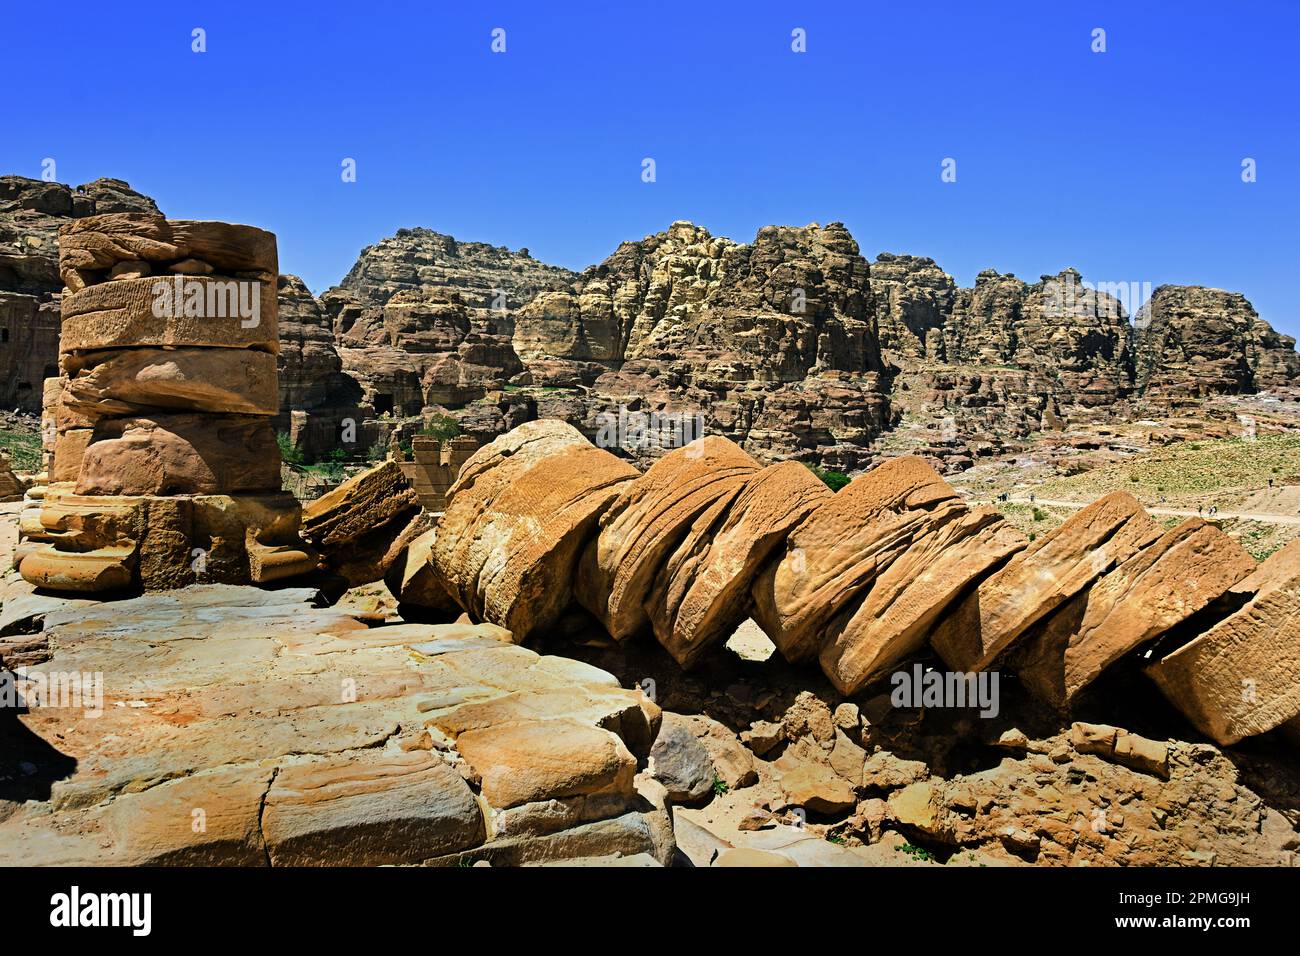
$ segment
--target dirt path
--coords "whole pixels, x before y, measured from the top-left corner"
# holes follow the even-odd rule
[[[1257,512],[1225,511],[1221,510],[1212,516],[1207,509],[1199,512],[1194,509],[1186,509],[1147,506],[1145,510],[1154,515],[1183,516],[1198,516],[1208,518],[1247,520],[1265,523],[1288,525],[1300,525],[1300,515],[1276,514]],[[1027,497],[1011,497],[1009,503],[1078,509],[1084,507],[1090,502],[1082,502],[1043,498],[1036,498],[1032,501]]]

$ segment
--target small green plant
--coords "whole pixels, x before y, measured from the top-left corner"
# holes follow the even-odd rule
[[[808,464],[809,469],[829,488],[834,492],[836,492],[851,482],[851,477],[839,471],[822,469]]]
[[[15,430],[0,430],[0,446],[9,458],[12,469],[21,472],[38,472],[42,466],[41,439],[39,432],[34,427],[30,432]]]
[[[1047,519],[1047,514],[1038,507],[1034,507],[1032,512],[1033,520],[1037,522],[1043,521]]]
[[[419,432],[419,436],[432,437],[440,441],[448,440],[456,437],[461,434],[459,425],[454,418],[444,414],[434,414]]]
[[[365,460],[369,463],[378,462],[383,460],[387,457],[388,447],[386,443],[382,441],[376,441],[367,451],[365,455]]]
[[[285,432],[277,432],[276,437],[277,444],[283,461],[290,466],[301,467],[305,460],[302,451],[294,445],[290,435]]]
[[[925,862],[931,862],[935,859],[927,849],[908,843],[903,844],[895,849],[904,853],[915,860]]]
[[[729,788],[726,782],[716,775],[712,785],[712,789],[715,796],[721,796],[727,793]]]
[[[838,845],[845,845],[848,843],[843,836],[836,834],[831,834],[826,837],[828,842]]]

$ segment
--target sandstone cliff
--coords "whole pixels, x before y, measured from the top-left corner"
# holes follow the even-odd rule
[[[984,455],[1013,450],[1037,433],[1140,417],[1199,416],[1209,398],[1300,386],[1300,361],[1291,338],[1273,331],[1241,294],[1200,287],[1161,286],[1137,317],[1070,268],[1032,283],[989,269],[963,289],[930,258],[882,253],[869,263],[843,224],[763,228],[751,243],[738,243],[680,221],[661,233],[621,244],[606,260],[579,273],[540,262],[523,251],[463,241],[425,229],[405,229],[365,249],[339,285],[316,297],[293,275],[281,278],[281,416],[277,423],[310,458],[341,448],[358,455],[414,430],[432,414],[449,414],[481,442],[536,418],[557,418],[645,465],[679,442],[706,431],[731,438],[763,463],[790,458],[849,472],[903,451],[917,452],[950,473]],[[6,176],[0,179],[0,402],[38,411],[41,379],[55,372],[59,292],[54,235],[61,222],[98,212],[157,211],[153,201],[113,179],[76,187]],[[340,446],[348,420],[357,423],[350,445]]]

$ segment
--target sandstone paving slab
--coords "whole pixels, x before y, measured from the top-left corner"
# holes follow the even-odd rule
[[[27,863],[190,863],[248,865],[404,864],[444,858],[488,841],[492,830],[481,806],[512,810],[514,833],[550,839],[549,849],[512,849],[516,857],[662,853],[637,807],[631,779],[657,728],[659,710],[639,691],[620,688],[612,675],[584,663],[547,657],[511,643],[509,632],[493,625],[402,625],[368,627],[343,610],[317,607],[314,589],[269,590],[213,585],[50,611],[47,616],[48,661],[22,670],[25,681],[70,672],[96,674],[101,694],[85,701],[36,701],[16,718],[27,747],[43,748],[25,800],[0,819],[0,857],[11,854]],[[604,825],[568,840],[566,832]],[[503,701],[495,710],[469,707]]]
[[[262,824],[271,865],[389,865],[411,863],[480,844],[484,836],[484,821],[472,791],[456,771],[427,751],[390,753],[380,751],[290,764],[280,769],[266,797]]]

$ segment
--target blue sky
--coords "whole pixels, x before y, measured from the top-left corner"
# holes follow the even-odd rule
[[[686,218],[744,242],[763,224],[844,221],[871,259],[881,250],[929,255],[965,285],[988,266],[1032,279],[1072,264],[1094,281],[1206,284],[1244,292],[1279,329],[1300,335],[1300,310],[1290,287],[1300,249],[1300,72],[1294,67],[1300,3],[878,3],[555,3],[236,3],[217,3],[7,4],[0,50],[12,93],[0,135],[0,171],[39,177],[43,158],[54,157],[60,182],[114,176],[155,197],[169,216],[249,222],[278,233],[282,270],[300,274],[318,291],[341,279],[362,247],[406,226],[425,226],[466,239],[527,248],[538,258],[577,269],[605,258],[617,245]],[[194,27],[207,30],[207,53],[190,51]],[[491,30],[506,29],[506,53],[491,53]],[[957,182],[940,182],[943,159],[957,160]],[[795,27],[807,30],[807,53],[789,49]],[[357,182],[341,182],[342,159],[356,159]],[[1254,158],[1259,181],[1242,183],[1241,162]],[[657,182],[641,182],[644,157],[655,159]],[[1093,29],[1106,30],[1106,53],[1091,52]]]

